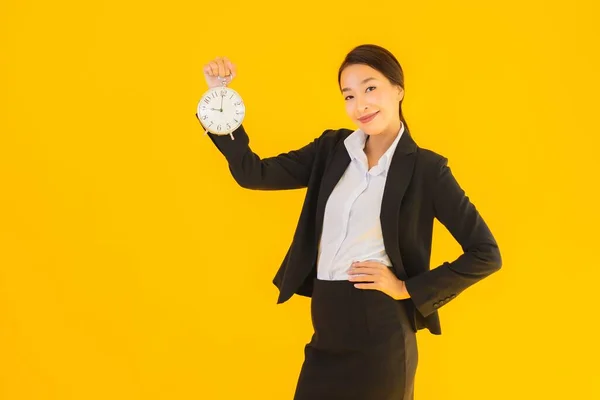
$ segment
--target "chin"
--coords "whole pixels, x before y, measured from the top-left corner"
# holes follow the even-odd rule
[[[382,129],[375,127],[365,127],[360,129],[366,134],[370,136],[374,136],[378,135],[382,133]]]

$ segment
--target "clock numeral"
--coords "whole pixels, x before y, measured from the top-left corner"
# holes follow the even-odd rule
[[[217,130],[219,130],[220,132],[221,128],[221,125],[219,125],[221,124],[217,125]]]
[[[231,128],[229,123],[225,124],[227,125],[227,129],[230,129]]]
[[[234,118],[234,121],[237,123],[239,123],[239,121]]]
[[[232,94],[230,98],[230,99],[234,97],[234,94]]]
[[[239,102],[235,102],[234,105],[237,105],[235,106],[240,105],[241,105],[241,101],[237,101]]]
[[[205,98],[204,101],[206,104],[210,104],[210,99],[209,98]]]
[[[221,89],[221,96],[223,97],[227,94],[227,90],[223,89],[222,91]]]
[[[212,92],[212,94],[213,98],[217,98],[218,96],[217,92],[216,91]]]
[[[208,115],[204,115],[202,118],[202,120],[206,120],[208,117]]]

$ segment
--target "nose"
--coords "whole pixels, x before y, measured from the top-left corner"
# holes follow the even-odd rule
[[[367,110],[367,105],[365,101],[363,99],[359,98],[357,98],[356,104],[358,112],[362,115],[363,113],[364,115],[366,108]]]

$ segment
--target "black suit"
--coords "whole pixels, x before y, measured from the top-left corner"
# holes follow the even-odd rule
[[[400,300],[406,305],[415,331],[426,327],[432,334],[442,334],[437,309],[450,301],[471,285],[500,269],[502,262],[498,246],[488,227],[452,174],[445,157],[418,146],[406,129],[399,141],[391,161],[384,190],[380,218],[385,248],[397,278],[404,280],[411,299]],[[351,160],[342,140],[354,131],[349,129],[328,130],[302,148],[272,157],[262,159],[250,149],[248,137],[242,125],[233,134],[234,140],[229,136],[208,135],[217,148],[227,159],[232,176],[241,187],[256,190],[278,190],[308,188],[293,240],[273,280],[280,292],[277,303],[284,303],[294,294],[311,297],[313,280],[316,275],[317,248],[322,229],[326,201]],[[430,258],[434,218],[438,219],[461,245],[464,253],[454,261],[430,270]]]

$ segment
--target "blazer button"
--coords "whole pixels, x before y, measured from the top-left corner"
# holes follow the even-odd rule
[[[439,304],[440,303],[436,302],[432,305],[437,308]]]

